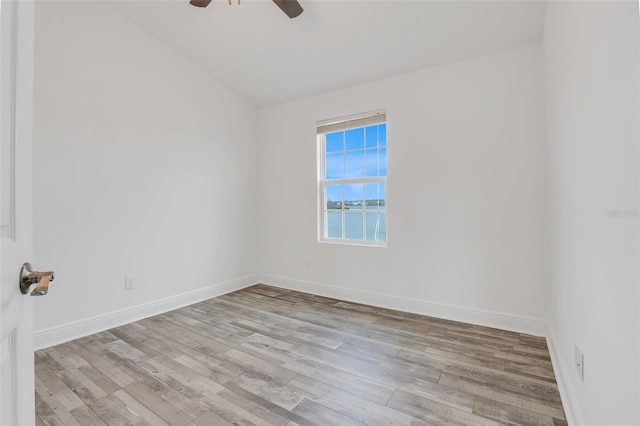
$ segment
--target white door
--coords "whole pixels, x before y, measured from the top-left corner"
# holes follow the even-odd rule
[[[22,263],[31,262],[32,250],[32,184],[31,180],[33,58],[34,1],[11,1],[1,0],[0,7],[0,142],[1,147],[0,158],[1,243],[0,290],[1,367],[0,376],[0,425],[33,425],[35,420],[32,298],[19,291],[19,274]]]

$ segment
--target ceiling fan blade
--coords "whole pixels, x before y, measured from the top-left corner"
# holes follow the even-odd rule
[[[276,5],[290,18],[294,18],[300,15],[303,11],[303,9],[297,0],[273,0]]]
[[[208,6],[211,1],[212,0],[190,0],[190,4],[197,7],[204,7]]]

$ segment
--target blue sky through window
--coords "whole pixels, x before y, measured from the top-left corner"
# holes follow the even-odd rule
[[[359,150],[364,148],[365,130],[364,128],[356,128],[358,129],[353,129],[345,131],[346,150]]]
[[[333,152],[340,151],[344,150],[344,132],[336,132],[334,133],[330,133],[326,134],[326,152],[328,153]]]
[[[387,176],[386,124],[377,125],[337,132],[329,133],[325,135],[326,140],[325,175],[328,180],[334,179]]]

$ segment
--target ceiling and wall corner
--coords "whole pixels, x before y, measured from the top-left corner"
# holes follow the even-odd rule
[[[305,10],[299,17],[290,20],[269,0],[243,0],[241,5],[228,5],[225,0],[215,0],[205,9],[191,7],[186,0],[174,0],[163,2],[135,1],[113,2],[115,7],[137,24],[187,57],[256,106],[268,106],[421,69],[498,51],[540,40],[542,35],[545,1],[301,1]]]

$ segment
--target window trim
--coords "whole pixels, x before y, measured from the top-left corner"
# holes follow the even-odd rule
[[[335,119],[319,121],[317,135],[317,154],[318,162],[317,166],[318,196],[317,220],[318,242],[323,243],[375,247],[387,247],[389,239],[388,226],[388,194],[387,176],[374,176],[353,178],[331,179],[325,179],[326,145],[326,133],[363,127],[375,124],[386,123],[386,110],[378,110],[372,112],[354,115]],[[327,228],[328,210],[326,206],[326,186],[332,184],[351,184],[354,183],[384,183],[385,212],[387,219],[385,226],[385,241],[358,240],[342,238],[332,238],[324,236]],[[363,224],[363,237],[366,238],[366,215]],[[346,215],[342,215],[343,224],[342,228],[344,236]],[[388,147],[387,149],[387,164],[388,162]]]

